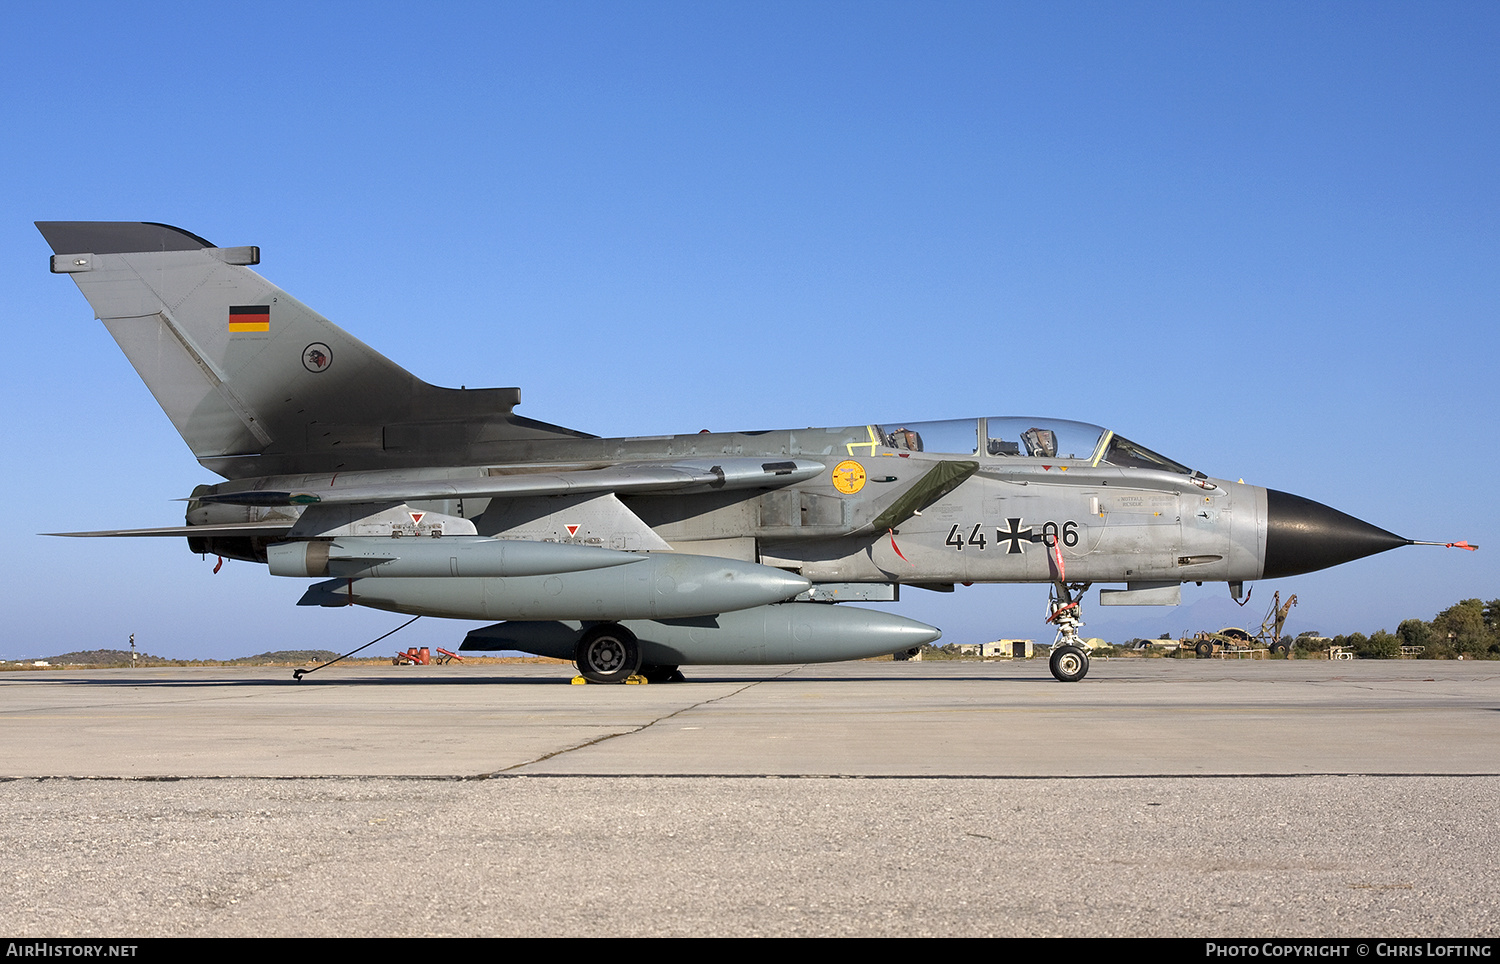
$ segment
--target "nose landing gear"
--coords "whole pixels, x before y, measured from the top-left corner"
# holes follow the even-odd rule
[[[1077,632],[1081,624],[1081,601],[1090,584],[1086,583],[1066,584],[1059,580],[1055,583],[1050,599],[1051,614],[1046,621],[1057,626],[1057,634],[1052,647],[1049,668],[1054,677],[1061,682],[1078,682],[1086,676],[1089,668],[1088,652]]]

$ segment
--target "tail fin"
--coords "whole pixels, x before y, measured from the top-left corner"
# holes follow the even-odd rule
[[[248,269],[260,261],[257,247],[220,248],[189,232],[163,224],[126,222],[37,222],[53,251],[52,272],[70,274],[200,462],[228,478],[276,474],[499,460],[507,442],[528,438],[581,437],[581,433],[512,415],[519,389],[458,390],[439,388],[422,381]]]

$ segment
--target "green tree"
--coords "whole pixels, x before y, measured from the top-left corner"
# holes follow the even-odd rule
[[[1389,633],[1382,629],[1366,639],[1358,634],[1351,638],[1351,647],[1357,659],[1380,659],[1399,658],[1401,642],[1400,636]]]
[[[1306,635],[1295,638],[1295,650],[1306,655],[1316,653],[1325,653],[1330,645],[1330,641],[1326,638],[1312,635]]]
[[[1413,646],[1431,647],[1435,642],[1435,636],[1429,623],[1419,619],[1409,619],[1401,622],[1398,627],[1397,634],[1400,638],[1402,645]]]
[[[1491,653],[1491,646],[1495,641],[1485,621],[1485,604],[1477,598],[1464,600],[1438,614],[1432,622],[1432,629],[1435,635],[1449,643],[1455,653],[1471,658],[1492,658],[1500,652]]]
[[[1333,637],[1329,648],[1346,648],[1357,654],[1360,650],[1368,644],[1368,639],[1364,634],[1356,633],[1348,635],[1340,635]]]

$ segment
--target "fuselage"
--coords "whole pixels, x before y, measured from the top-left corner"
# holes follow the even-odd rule
[[[303,594],[302,606],[362,605],[401,612],[506,621],[480,632],[483,644],[575,657],[585,678],[618,683],[642,666],[663,670],[691,662],[789,662],[893,653],[939,638],[940,630],[886,613],[823,603],[895,600],[903,584],[941,590],[972,582],[1052,583],[1053,675],[1074,682],[1088,670],[1077,632],[1082,590],[1100,583],[1102,604],[1174,604],[1183,582],[1242,582],[1320,569],[1405,544],[1407,540],[1308,499],[1204,475],[1095,425],[1045,418],[993,417],[757,432],[605,438],[518,416],[519,388],[447,389],[425,383],[254,272],[258,246],[218,247],[184,229],[150,222],[38,222],[54,252],[49,269],[72,278],[203,467],[230,481],[195,489],[184,527],[68,533],[77,536],[185,536],[192,551],[266,562],[274,575],[320,579]]]
[[[674,550],[760,563],[799,573],[815,583],[945,584],[983,582],[1095,582],[1137,584],[1255,580],[1264,572],[1267,531],[1267,490],[1196,473],[1095,426],[1050,419],[979,418],[920,423],[885,423],[830,428],[623,438],[545,439],[509,443],[504,464],[383,470],[243,479],[214,486],[214,495],[253,489],[316,489],[418,479],[469,479],[488,476],[583,470],[628,462],[750,457],[818,460],[827,469],[814,478],[781,488],[686,495],[624,495],[620,501]],[[471,520],[480,536],[533,537],[511,500],[455,499],[412,503],[412,509]],[[191,524],[218,524],[294,516],[300,508],[195,504],[188,514]],[[264,549],[247,540],[217,540],[199,549],[264,561]],[[560,534],[559,541],[612,548],[606,535],[596,532]]]

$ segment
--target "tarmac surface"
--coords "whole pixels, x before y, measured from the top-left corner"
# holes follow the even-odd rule
[[[1500,932],[1500,663],[1420,661],[1096,660],[1086,681],[1055,683],[1042,660],[688,668],[684,685],[572,686],[570,666],[332,667],[294,683],[290,669],[188,668],[0,673],[0,919],[7,937],[558,935],[1367,937],[1495,938]]]

